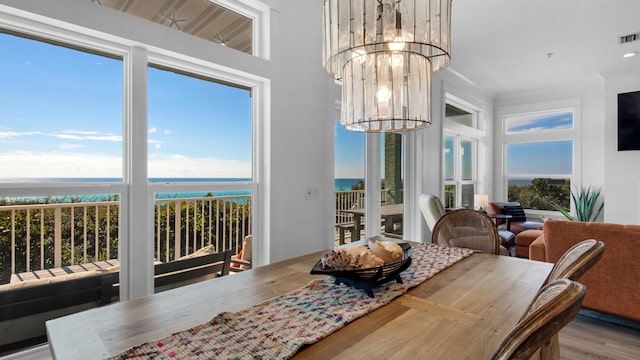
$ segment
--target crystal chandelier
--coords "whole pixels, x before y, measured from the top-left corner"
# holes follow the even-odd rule
[[[342,80],[342,101],[341,122],[347,129],[370,132],[398,132],[421,128],[430,125],[430,93],[431,73],[446,68],[450,59],[450,20],[451,0],[324,0],[323,24],[323,60],[326,71],[336,79]]]

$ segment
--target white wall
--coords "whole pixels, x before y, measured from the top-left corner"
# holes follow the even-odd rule
[[[267,137],[259,144],[265,157],[261,169],[259,191],[262,209],[261,240],[268,245],[260,262],[271,262],[330,247],[333,243],[334,192],[333,187],[334,162],[333,151],[333,119],[335,99],[339,97],[339,91],[321,65],[321,1],[277,0],[264,0],[271,8],[271,61],[248,55],[187,34],[94,4],[87,0],[0,0],[0,12],[3,5],[29,13],[29,18],[50,23],[71,24],[82,32],[145,48],[160,49],[198,60],[205,66],[209,65],[266,79],[271,87],[265,95],[269,101],[265,105],[265,122]],[[310,189],[313,193],[312,199],[306,200],[305,193]]]
[[[335,100],[340,98],[340,90],[323,68],[321,58],[322,1],[310,1],[288,0],[273,2],[278,4],[277,14],[273,20],[272,75],[271,183],[271,260],[275,261],[327,248],[333,247],[334,197],[334,115]],[[306,189],[319,192],[310,200],[305,199]]]
[[[619,77],[605,79],[605,146],[603,151],[605,158],[604,178],[605,182],[605,214],[604,221],[625,224],[640,224],[640,151],[617,151],[617,94],[634,91],[640,91],[640,73]]]

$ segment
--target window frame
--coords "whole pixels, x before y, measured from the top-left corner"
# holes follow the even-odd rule
[[[485,193],[483,180],[481,175],[486,167],[486,163],[484,160],[484,145],[486,134],[484,116],[485,111],[481,108],[447,92],[445,96],[444,106],[449,105],[472,114],[472,126],[467,126],[446,118],[443,111],[443,128],[442,187],[443,201],[445,193],[444,189],[446,185],[455,185],[456,191],[454,207],[462,207],[462,185],[474,185],[474,194],[478,194]],[[462,141],[468,141],[472,142],[473,153],[472,158],[472,180],[463,180],[461,172],[461,158],[460,149]],[[445,179],[445,166],[444,143],[447,136],[454,137],[454,176],[453,180],[449,180]]]
[[[498,153],[500,166],[498,168],[499,187],[497,189],[497,195],[506,201],[508,197],[508,179],[538,177],[546,178],[554,177],[554,175],[544,174],[530,174],[514,176],[507,174],[506,164],[507,156],[507,144],[515,144],[562,141],[571,141],[573,146],[572,163],[572,172],[569,176],[572,188],[581,184],[581,143],[580,139],[581,117],[581,102],[579,98],[566,98],[557,100],[506,106],[499,108],[497,114],[497,139],[496,143],[500,149]],[[552,114],[561,112],[573,112],[573,125],[572,129],[550,130],[544,130],[532,132],[506,133],[506,118],[516,116],[536,114]],[[559,211],[525,209],[527,216],[536,217],[554,217],[561,218]],[[571,211],[574,211],[574,205],[571,201]]]
[[[270,200],[261,181],[268,170],[268,130],[270,126],[269,106],[270,96],[270,80],[265,78],[221,65],[145,44],[138,43],[109,34],[90,31],[75,25],[69,25],[44,18],[32,19],[21,13],[0,12],[0,28],[27,37],[34,37],[122,58],[123,64],[123,112],[122,145],[123,169],[121,182],[89,183],[4,183],[0,190],[0,196],[8,197],[48,195],[84,195],[104,193],[116,193],[120,195],[119,243],[120,275],[120,300],[126,300],[153,294],[153,192],[179,191],[247,189],[252,191],[252,233],[262,240],[253,244],[255,266],[265,265],[270,260],[268,231],[269,213],[260,209]],[[150,184],[147,180],[147,93],[146,70],[149,62],[171,67],[176,67],[190,73],[201,73],[206,76],[250,88],[252,96],[252,181],[229,183]],[[261,40],[270,39],[269,32],[262,32],[263,28],[268,28],[270,8],[261,3],[251,0],[249,4],[242,4],[246,11],[254,2],[262,16],[262,26],[254,26],[254,31],[260,32]],[[265,55],[269,53],[268,41],[262,41],[261,49]]]

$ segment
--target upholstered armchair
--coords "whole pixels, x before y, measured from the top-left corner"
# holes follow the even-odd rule
[[[440,218],[445,215],[446,211],[440,199],[434,195],[426,194],[421,194],[419,197],[419,206],[427,224],[432,233],[435,225]]]

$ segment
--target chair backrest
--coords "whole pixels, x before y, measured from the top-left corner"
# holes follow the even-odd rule
[[[567,279],[559,279],[548,284],[540,289],[524,314],[523,318],[516,325],[503,339],[489,358],[491,360],[522,359],[529,359],[539,349],[543,352],[549,351],[551,347],[547,346],[564,326],[574,319],[580,309],[586,290],[586,286]],[[539,358],[547,358],[545,353]]]
[[[469,248],[495,254],[499,254],[501,241],[496,227],[492,219],[482,212],[466,209],[459,209],[447,213],[438,220],[432,232],[432,243]]]
[[[173,261],[171,262],[158,264],[154,266],[155,277],[154,278],[156,293],[170,288],[180,286],[210,277],[224,276],[229,274],[231,258],[231,249],[226,251]]]
[[[419,206],[429,228],[433,232],[434,227],[437,222],[446,212],[444,207],[441,201],[438,197],[428,194],[421,194],[418,200]]]
[[[564,253],[556,263],[546,280],[545,284],[555,280],[564,278],[576,281],[585,273],[599,261],[603,254],[606,246],[604,242],[593,239],[589,239],[577,243]]]

